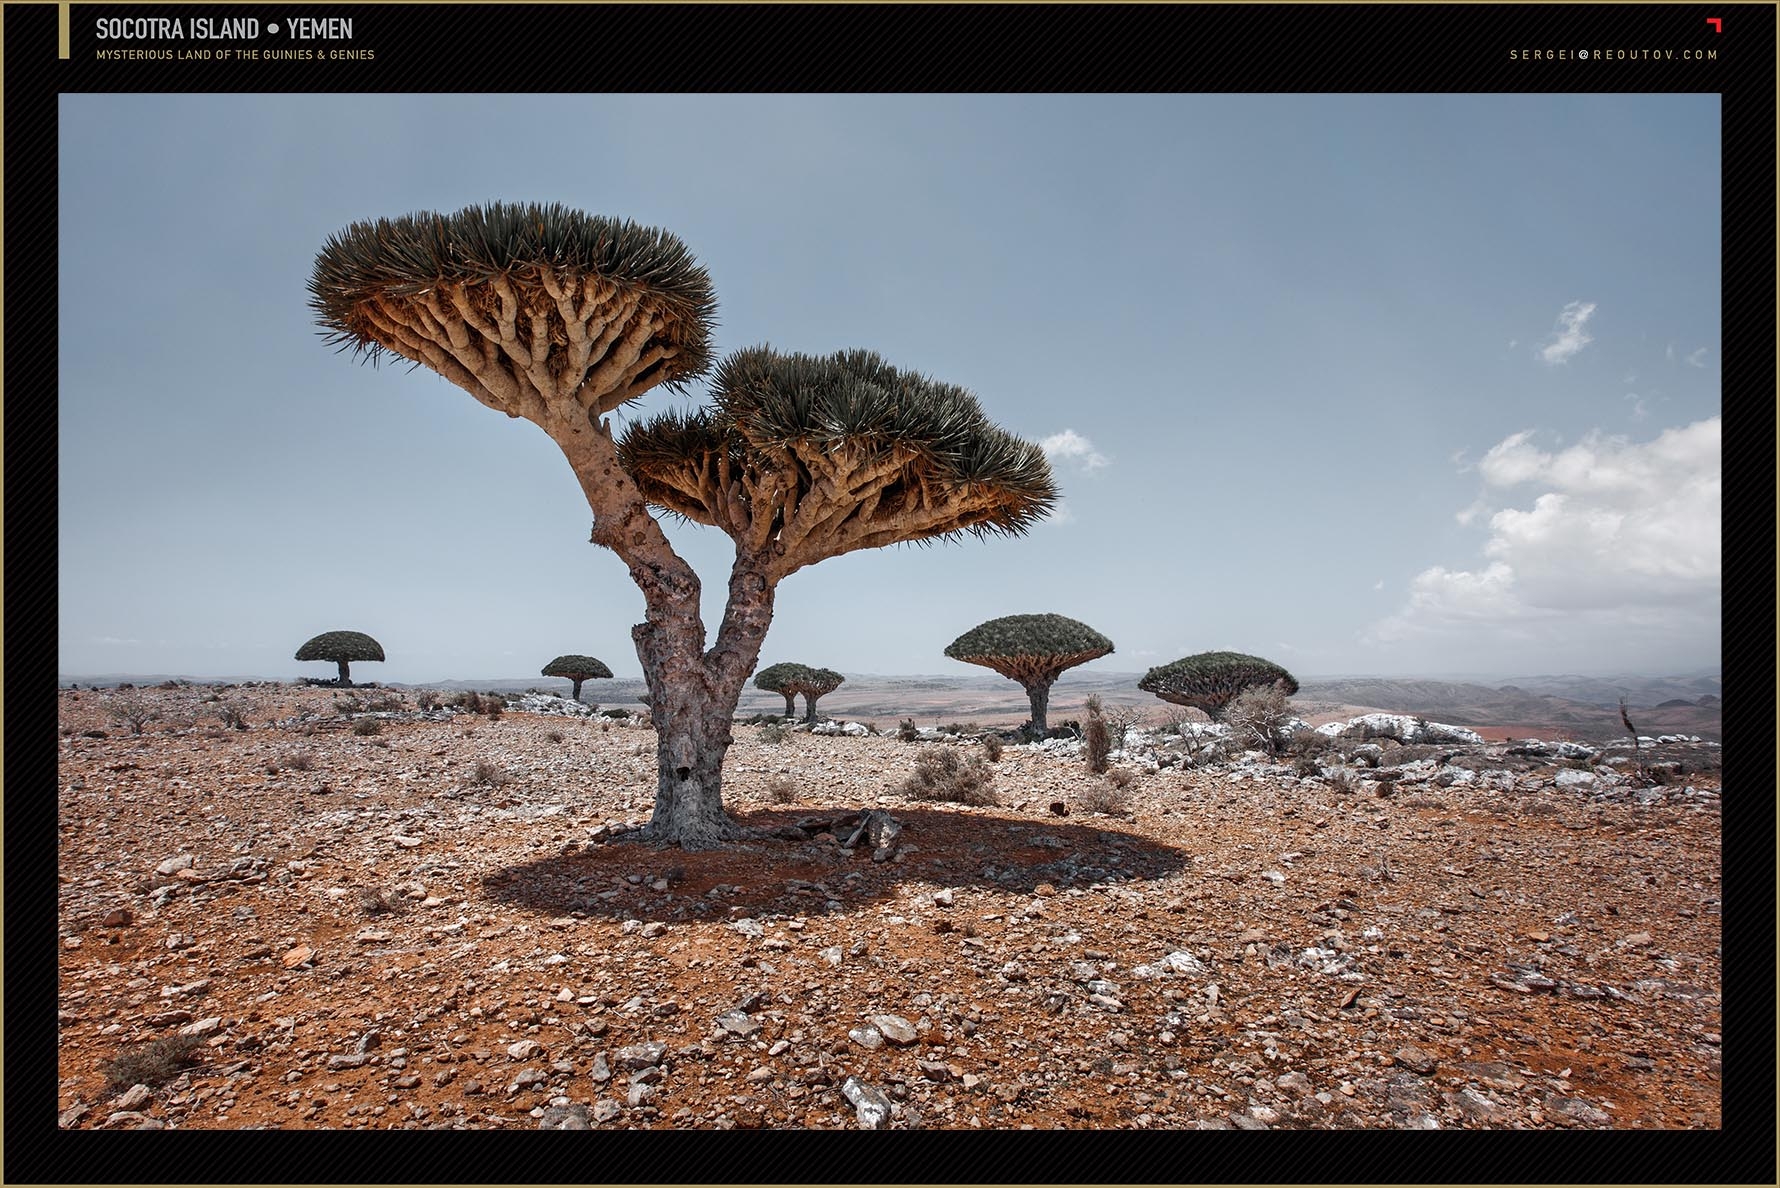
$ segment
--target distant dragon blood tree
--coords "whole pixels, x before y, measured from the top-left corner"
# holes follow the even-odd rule
[[[1298,682],[1287,670],[1262,658],[1234,652],[1208,652],[1189,656],[1168,664],[1150,669],[1139,682],[1139,688],[1169,703],[1201,709],[1215,721],[1221,720],[1228,705],[1248,688],[1282,683],[1285,696],[1295,695],[1299,688]]]
[[[579,701],[583,682],[589,679],[609,679],[614,675],[606,664],[595,658],[583,655],[570,654],[557,657],[542,668],[541,675],[572,680],[571,700]]]
[[[646,619],[632,628],[658,741],[658,793],[645,837],[694,849],[744,835],[721,805],[721,771],[735,706],[767,632],[778,582],[809,564],[858,549],[971,534],[1022,533],[1053,506],[1057,494],[1041,450],[991,424],[970,392],[890,365],[864,350],[813,357],[750,347],[717,366],[708,405],[635,422],[616,440],[606,415],[660,385],[678,389],[710,369],[714,294],[709,277],[682,242],[668,232],[554,206],[494,204],[445,215],[427,213],[353,224],[323,245],[310,282],[311,305],[332,341],[372,359],[388,353],[430,368],[493,410],[538,424],[563,453],[593,514],[592,540],[622,559],[645,599]],[[735,541],[726,610],[710,647],[700,613],[701,580],[666,538],[652,508],[721,529]]]
[[[1013,615],[991,620],[963,634],[945,649],[945,655],[959,661],[985,666],[1021,684],[1027,690],[1031,714],[1031,731],[1040,738],[1046,733],[1049,690],[1063,671],[1115,651],[1112,641],[1082,622],[1056,614]]]
[[[754,686],[765,691],[780,693],[786,700],[786,717],[795,717],[795,696],[801,694],[806,700],[806,722],[815,723],[815,701],[844,683],[844,676],[833,670],[794,663],[780,663],[763,670],[755,676]]]
[[[296,652],[295,659],[299,661],[334,661],[338,667],[338,683],[344,687],[351,687],[349,664],[353,661],[385,661],[383,647],[373,638],[365,633],[347,630],[324,632],[305,642]]]
[[[837,688],[846,681],[842,673],[826,668],[819,668],[814,671],[814,679],[803,689],[806,705],[806,722],[812,725],[816,722],[816,704],[818,699]]]

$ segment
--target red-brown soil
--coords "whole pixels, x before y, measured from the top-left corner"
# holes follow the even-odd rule
[[[760,840],[695,854],[612,840],[612,825],[645,821],[653,795],[654,736],[646,727],[515,714],[433,721],[392,718],[372,737],[352,734],[328,691],[262,687],[221,693],[244,706],[249,730],[222,729],[202,688],[140,691],[163,716],[134,737],[107,716],[105,694],[60,694],[59,1108],[68,1127],[526,1128],[579,1111],[597,1127],[855,1127],[861,1118],[841,1090],[851,1077],[883,1093],[900,1127],[1717,1127],[1720,1117],[1720,827],[1716,774],[1693,774],[1641,798],[1553,785],[1559,768],[1487,755],[1479,766],[1513,771],[1508,787],[1336,784],[1271,767],[1133,768],[1126,815],[1090,811],[1114,790],[1075,759],[1010,746],[994,768],[1000,805],[980,808],[907,801],[896,790],[922,747],[974,744],[797,735],[773,745],[741,725],[726,767],[726,801],[745,824],[776,825],[881,806],[904,825],[899,852],[887,862],[828,840]],[[120,1109],[106,1069],[122,1050],[184,1029],[200,1031],[197,1063]],[[866,1047],[848,1033],[883,1013],[908,1020],[915,1042]],[[157,876],[157,865],[185,854],[189,871]],[[661,1043],[630,1070],[622,1050]],[[772,781],[794,785],[795,803],[777,801]],[[740,1007],[740,1034],[716,1021]]]

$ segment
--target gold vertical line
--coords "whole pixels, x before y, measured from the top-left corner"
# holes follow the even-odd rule
[[[58,32],[59,59],[70,59],[71,25],[70,0],[60,0],[58,7],[59,11]]]

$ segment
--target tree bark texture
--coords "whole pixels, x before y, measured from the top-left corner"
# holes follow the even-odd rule
[[[784,694],[786,705],[785,716],[788,718],[794,718],[796,713],[795,700],[795,694],[791,693]]]
[[[817,695],[806,690],[805,695],[806,709],[805,723],[813,726],[817,722],[816,709]]]
[[[572,681],[572,700],[579,702],[580,700],[582,684],[583,682],[581,678],[574,678]]]
[[[1052,681],[1036,681],[1025,685],[1028,694],[1031,716],[1032,730],[1037,737],[1042,738],[1048,733],[1047,715],[1048,711],[1048,698]]]
[[[336,661],[338,669],[338,682],[341,687],[351,687],[351,681],[349,671],[349,661],[341,659]]]

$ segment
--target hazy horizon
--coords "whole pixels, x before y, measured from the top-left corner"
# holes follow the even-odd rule
[[[718,354],[759,343],[816,354],[854,346],[974,391],[991,419],[1047,452],[1063,502],[1025,537],[853,552],[784,581],[760,665],[790,660],[859,673],[971,674],[942,650],[970,627],[1003,615],[1049,611],[1086,621],[1118,648],[1082,671],[1136,671],[1209,649],[1255,653],[1303,674],[1694,672],[1720,665],[1720,98],[1716,95],[556,96],[543,122],[530,95],[62,95],[59,102],[58,311],[66,327],[114,310],[105,334],[63,332],[58,340],[58,668],[73,673],[328,675],[290,657],[312,635],[345,628],[374,635],[391,658],[354,676],[417,684],[446,673],[533,672],[558,653],[587,653],[632,677],[643,600],[616,556],[587,544],[590,514],[563,456],[537,427],[496,415],[428,370],[362,366],[323,343],[306,291],[317,250],[353,221],[502,200],[555,202],[664,228],[684,241],[715,283]],[[666,532],[703,579],[705,621],[714,638],[733,548],[721,532],[668,522]],[[684,397],[656,390],[616,420],[703,400],[696,381]]]

